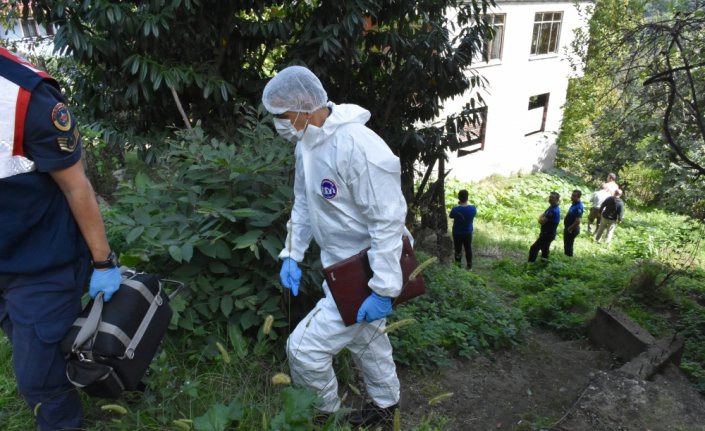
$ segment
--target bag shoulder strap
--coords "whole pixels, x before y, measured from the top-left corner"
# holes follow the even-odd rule
[[[132,359],[134,358],[135,350],[146,332],[158,308],[165,303],[161,295],[162,291],[162,286],[161,281],[157,281],[158,285],[158,289],[155,295],[150,295],[152,298],[150,305],[134,335],[127,346],[123,356]],[[135,288],[142,293],[148,290],[144,284],[133,279],[130,287]],[[142,285],[140,287],[134,285]]]
[[[94,336],[100,323],[103,306],[103,292],[100,292],[96,297],[90,312],[86,318],[85,322],[79,331],[72,345],[72,350],[74,353],[87,341]]]

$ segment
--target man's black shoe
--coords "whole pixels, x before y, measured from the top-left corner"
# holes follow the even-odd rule
[[[354,411],[350,413],[347,420],[350,425],[354,427],[364,426],[368,428],[378,425],[384,426],[393,424],[395,410],[398,408],[398,404],[385,408],[381,408],[372,403],[368,403],[364,408]]]
[[[314,416],[312,421],[314,425],[318,426],[322,426],[325,425],[329,418],[330,418],[331,414],[327,413],[319,412]]]

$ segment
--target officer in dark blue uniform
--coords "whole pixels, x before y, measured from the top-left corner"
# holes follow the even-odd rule
[[[571,193],[571,205],[564,220],[564,230],[563,234],[564,242],[564,252],[566,256],[572,257],[574,250],[574,242],[580,231],[580,225],[584,210],[584,206],[580,199],[581,199],[581,191],[576,189]]]
[[[542,259],[548,259],[550,251],[550,246],[556,235],[561,216],[559,204],[560,195],[556,192],[551,192],[548,198],[549,206],[539,218],[539,223],[541,226],[540,235],[530,248],[528,262],[534,262],[537,258],[540,250]]]
[[[82,167],[80,137],[77,126],[64,102],[57,83],[46,74],[7,50],[0,48],[0,194],[2,201],[0,208],[0,325],[12,344],[12,358],[19,391],[35,414],[41,430],[71,429],[80,427],[82,419],[80,397],[65,376],[65,362],[59,343],[81,311],[81,296],[91,270],[89,291],[92,297],[103,291],[106,301],[119,288],[120,276],[115,256],[108,243],[103,222],[95,195]]]

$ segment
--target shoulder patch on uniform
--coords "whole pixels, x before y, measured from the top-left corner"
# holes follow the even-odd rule
[[[61,151],[66,152],[73,152],[76,150],[78,142],[80,141],[80,133],[78,127],[76,127],[71,137],[57,137],[57,142]]]
[[[71,117],[70,113],[68,109],[65,104],[58,102],[54,107],[51,115],[54,126],[59,130],[63,132],[69,131],[71,128]]]

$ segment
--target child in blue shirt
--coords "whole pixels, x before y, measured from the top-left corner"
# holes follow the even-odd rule
[[[459,204],[451,209],[449,217],[453,219],[454,258],[457,264],[461,265],[462,255],[462,249],[465,249],[466,262],[468,271],[472,269],[472,244],[473,222],[477,211],[475,206],[468,203],[469,194],[467,190],[460,190],[458,194]]]

